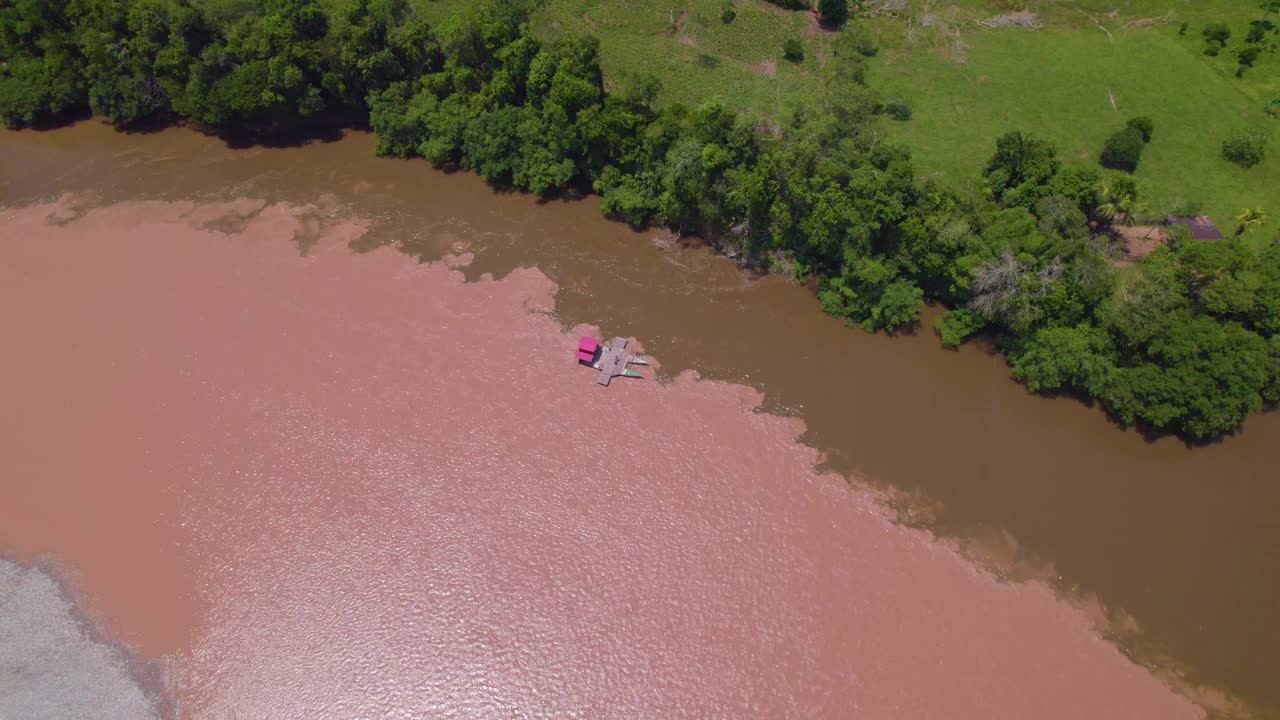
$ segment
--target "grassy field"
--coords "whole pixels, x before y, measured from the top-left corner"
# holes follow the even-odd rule
[[[1280,121],[1267,118],[1262,105],[1280,95],[1280,34],[1267,35],[1268,48],[1243,78],[1235,78],[1236,56],[1250,21],[1264,16],[1253,0],[905,0],[896,12],[864,19],[883,47],[872,63],[872,82],[888,94],[911,99],[913,120],[889,123],[889,131],[912,147],[918,171],[956,187],[976,180],[1000,133],[1019,128],[1055,142],[1063,159],[1095,162],[1106,137],[1134,115],[1151,115],[1157,128],[1138,169],[1145,214],[1198,207],[1229,232],[1240,209],[1260,206],[1280,222]],[[734,0],[735,20],[722,23],[720,0],[548,0],[531,21],[535,34],[546,40],[566,32],[598,35],[607,84],[616,89],[637,73],[652,73],[662,81],[661,101],[696,105],[715,97],[753,118],[775,123],[792,103],[812,101],[820,95],[820,68],[829,56],[832,37],[809,12],[785,10],[760,0]],[[1234,130],[1252,129],[1271,137],[1266,161],[1247,171],[1220,159],[1220,143]],[[1233,34],[1218,57],[1204,56],[1201,30],[1207,22],[1227,22]],[[985,28],[981,23],[1013,9],[1028,12],[1040,28]],[[424,13],[437,18],[448,14],[465,0],[419,0]],[[782,58],[782,43],[792,37],[805,45],[805,60],[795,64]]]
[[[901,20],[874,21],[884,49],[874,69],[873,84],[913,98],[914,119],[895,125],[896,134],[912,147],[920,170],[953,184],[972,181],[993,149],[995,136],[1018,128],[1053,141],[1064,159],[1095,161],[1105,139],[1133,115],[1149,115],[1157,128],[1137,171],[1145,212],[1155,214],[1197,206],[1228,232],[1242,207],[1260,207],[1280,214],[1280,121],[1272,120],[1261,110],[1267,99],[1280,96],[1280,52],[1266,52],[1242,80],[1233,76],[1237,61],[1230,51],[1241,44],[1249,20],[1263,16],[1252,2],[1200,2],[1195,13],[1170,14],[1167,22],[1134,23],[1143,18],[1164,18],[1170,11],[1140,2],[1116,15],[1068,14],[1060,7],[1042,17],[1042,29],[984,28],[971,21],[989,16],[967,7],[908,39]],[[1220,144],[1232,131],[1251,129],[1270,136],[1269,157],[1247,171],[1220,159]],[[1205,57],[1200,29],[1209,20],[1228,22],[1234,33],[1228,48],[1215,58]],[[1184,19],[1190,24],[1185,36],[1177,33]]]
[[[531,21],[533,33],[545,41],[567,32],[594,35],[601,39],[601,60],[610,89],[623,85],[631,74],[650,73],[662,81],[661,103],[680,102],[694,107],[714,98],[748,115],[771,121],[783,116],[788,102],[813,100],[820,94],[817,74],[828,52],[832,34],[818,28],[814,14],[782,9],[761,0],[734,0],[735,18],[728,24],[721,21],[721,0],[548,0]],[[428,18],[441,18],[462,4],[464,0],[418,0]],[[783,59],[783,42],[794,37],[805,46],[805,58],[797,64]]]

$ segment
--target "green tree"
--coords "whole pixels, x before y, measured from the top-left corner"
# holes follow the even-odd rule
[[[462,151],[465,166],[476,171],[487,181],[496,182],[510,179],[521,150],[520,125],[531,116],[527,109],[515,106],[505,106],[492,111],[480,113],[469,122],[464,130]]]
[[[1239,50],[1237,57],[1239,67],[1237,75],[1242,74],[1244,68],[1252,67],[1257,57],[1263,50],[1262,45],[1249,45]]]
[[[1120,346],[1129,352],[1140,352],[1152,338],[1166,330],[1177,313],[1190,307],[1190,301],[1180,280],[1174,256],[1165,248],[1159,248],[1140,263],[1142,272],[1131,286],[1105,302],[1098,309],[1099,322],[1111,332]]]
[[[322,88],[326,69],[325,42],[328,29],[328,17],[316,0],[264,0],[231,21],[224,40],[219,38],[205,46],[190,71],[187,93],[190,113],[196,120],[213,126],[296,125],[301,119],[319,116],[328,106],[328,96]]]
[[[818,10],[822,22],[829,27],[838,28],[844,25],[847,21],[849,17],[849,0],[818,0]]]
[[[1152,138],[1154,130],[1154,122],[1149,116],[1139,116],[1129,119],[1126,123],[1126,127],[1134,129],[1140,133],[1143,143],[1148,143]]]
[[[1238,225],[1234,235],[1238,236],[1241,235],[1249,229],[1255,227],[1259,227],[1265,223],[1266,217],[1265,213],[1260,209],[1253,209],[1245,208],[1236,218]]]
[[[879,48],[874,38],[863,23],[857,22],[846,25],[836,38],[832,51],[837,55],[860,55],[866,57],[874,57],[878,52]]]
[[[1058,195],[1072,199],[1087,217],[1094,218],[1101,202],[1102,178],[1102,172],[1096,164],[1073,163],[1060,166],[1059,170],[1049,181],[1046,188],[1049,195]]]
[[[899,277],[894,263],[863,256],[854,261],[840,277],[830,279],[820,291],[820,299],[827,312],[859,322],[868,333],[880,330],[892,331],[917,320],[923,297],[921,289],[906,279]]]
[[[407,0],[351,0],[342,11],[336,12],[331,26],[330,41],[338,46],[335,66],[324,74],[324,83],[327,90],[350,108],[366,108],[394,83],[415,81],[422,76],[440,70],[443,60],[431,27],[413,12]]]
[[[1102,179],[1098,187],[1098,202],[1092,217],[1102,223],[1110,224],[1119,220],[1127,224],[1132,224],[1132,210],[1138,200],[1138,191],[1136,182],[1130,174],[1118,172]]]
[[[1234,430],[1250,412],[1261,409],[1264,395],[1275,375],[1268,342],[1234,322],[1219,323],[1208,317],[1182,314],[1169,323],[1166,330],[1153,338],[1146,354],[1152,360],[1119,370],[1104,395],[1104,402],[1124,423],[1141,422],[1158,429],[1175,429],[1193,438],[1204,439]]]
[[[1052,246],[1046,249],[1059,255],[1075,255],[1089,239],[1090,235],[1087,217],[1074,201],[1061,195],[1050,195],[1038,201],[1035,211],[1038,228],[1042,236],[1051,241]]]
[[[1202,35],[1210,42],[1225,43],[1229,38],[1231,34],[1230,28],[1223,22],[1208,24],[1202,31]]]
[[[983,329],[986,325],[985,320],[978,314],[966,308],[953,308],[935,319],[935,328],[943,345],[949,347],[957,347],[967,339]]]
[[[87,99],[84,76],[84,61],[76,46],[70,25],[70,2],[66,0],[10,0],[0,5],[0,117],[11,128],[50,120],[83,104]]]
[[[988,188],[997,201],[1007,206],[1033,207],[1036,201],[1048,193],[1046,185],[1058,171],[1060,165],[1056,157],[1056,150],[1052,145],[1015,130],[997,139],[996,152],[988,163],[984,175]]]
[[[1108,138],[1104,145],[1099,162],[1103,167],[1133,173],[1136,169],[1144,148],[1143,133],[1138,129],[1131,126],[1118,131]]]
[[[1071,327],[1052,327],[1039,329],[1010,356],[1013,374],[1034,392],[1068,389],[1080,389],[1091,395],[1103,393],[1110,383],[1115,370],[1107,335],[1089,323]]]

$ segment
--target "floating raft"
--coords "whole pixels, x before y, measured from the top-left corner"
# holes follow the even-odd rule
[[[627,339],[616,336],[607,347],[594,338],[584,336],[580,338],[576,357],[582,363],[599,370],[596,380],[599,385],[608,386],[613,378],[618,376],[637,378],[642,377],[639,373],[629,369],[629,364],[647,365],[647,362],[626,352]]]

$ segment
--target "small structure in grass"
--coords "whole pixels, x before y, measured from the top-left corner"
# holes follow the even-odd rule
[[[1178,216],[1170,215],[1165,218],[1166,225],[1179,225],[1187,228],[1192,238],[1198,240],[1218,240],[1225,239],[1223,235],[1216,227],[1212,220],[1206,216]]]

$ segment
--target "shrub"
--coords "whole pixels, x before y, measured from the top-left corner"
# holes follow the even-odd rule
[[[1260,45],[1249,45],[1239,51],[1238,56],[1238,62],[1241,67],[1252,67],[1254,62],[1262,49]]]
[[[905,99],[895,99],[887,102],[881,107],[883,112],[896,120],[903,121],[911,120],[912,112],[909,102]]]
[[[855,23],[846,27],[837,38],[834,51],[839,54],[855,53],[867,57],[875,56],[878,52],[878,46],[875,40],[863,25],[859,23]]]
[[[799,40],[792,38],[786,40],[783,45],[783,54],[784,58],[792,62],[799,62],[803,60],[804,54],[803,46]]]
[[[1254,44],[1255,43],[1261,43],[1264,39],[1266,30],[1262,24],[1256,21],[1254,21],[1245,37],[1246,43]]]
[[[1147,116],[1138,116],[1127,121],[1126,127],[1136,129],[1141,135],[1144,143],[1150,142],[1153,132],[1154,124],[1151,118]]]
[[[1213,57],[1218,55],[1223,47],[1222,43],[1215,41],[1209,41],[1206,46],[1204,53],[1205,55]]]
[[[1231,33],[1229,27],[1224,23],[1214,23],[1208,25],[1202,30],[1202,34],[1208,42],[1215,42],[1224,45],[1229,38]]]
[[[800,10],[805,10],[810,9],[811,5],[809,0],[767,0],[771,3],[787,9]]]
[[[723,24],[731,24],[736,18],[736,11],[732,0],[723,0],[720,18]]]
[[[1237,132],[1223,142],[1221,150],[1222,157],[1226,160],[1244,168],[1250,168],[1261,162],[1265,155],[1265,140],[1259,133]]]
[[[1187,30],[1189,26],[1189,22],[1183,21],[1180,26],[1178,32],[1179,35],[1185,35]]]
[[[1179,198],[1170,204],[1168,208],[1168,214],[1179,216],[1196,216],[1202,214],[1203,210],[1203,204],[1198,200]]]
[[[1105,167],[1133,173],[1136,169],[1145,145],[1141,131],[1133,127],[1129,126],[1113,134],[1106,142],[1100,157],[1100,164]]]
[[[849,0],[818,0],[818,8],[822,23],[830,27],[842,27],[849,18]]]

